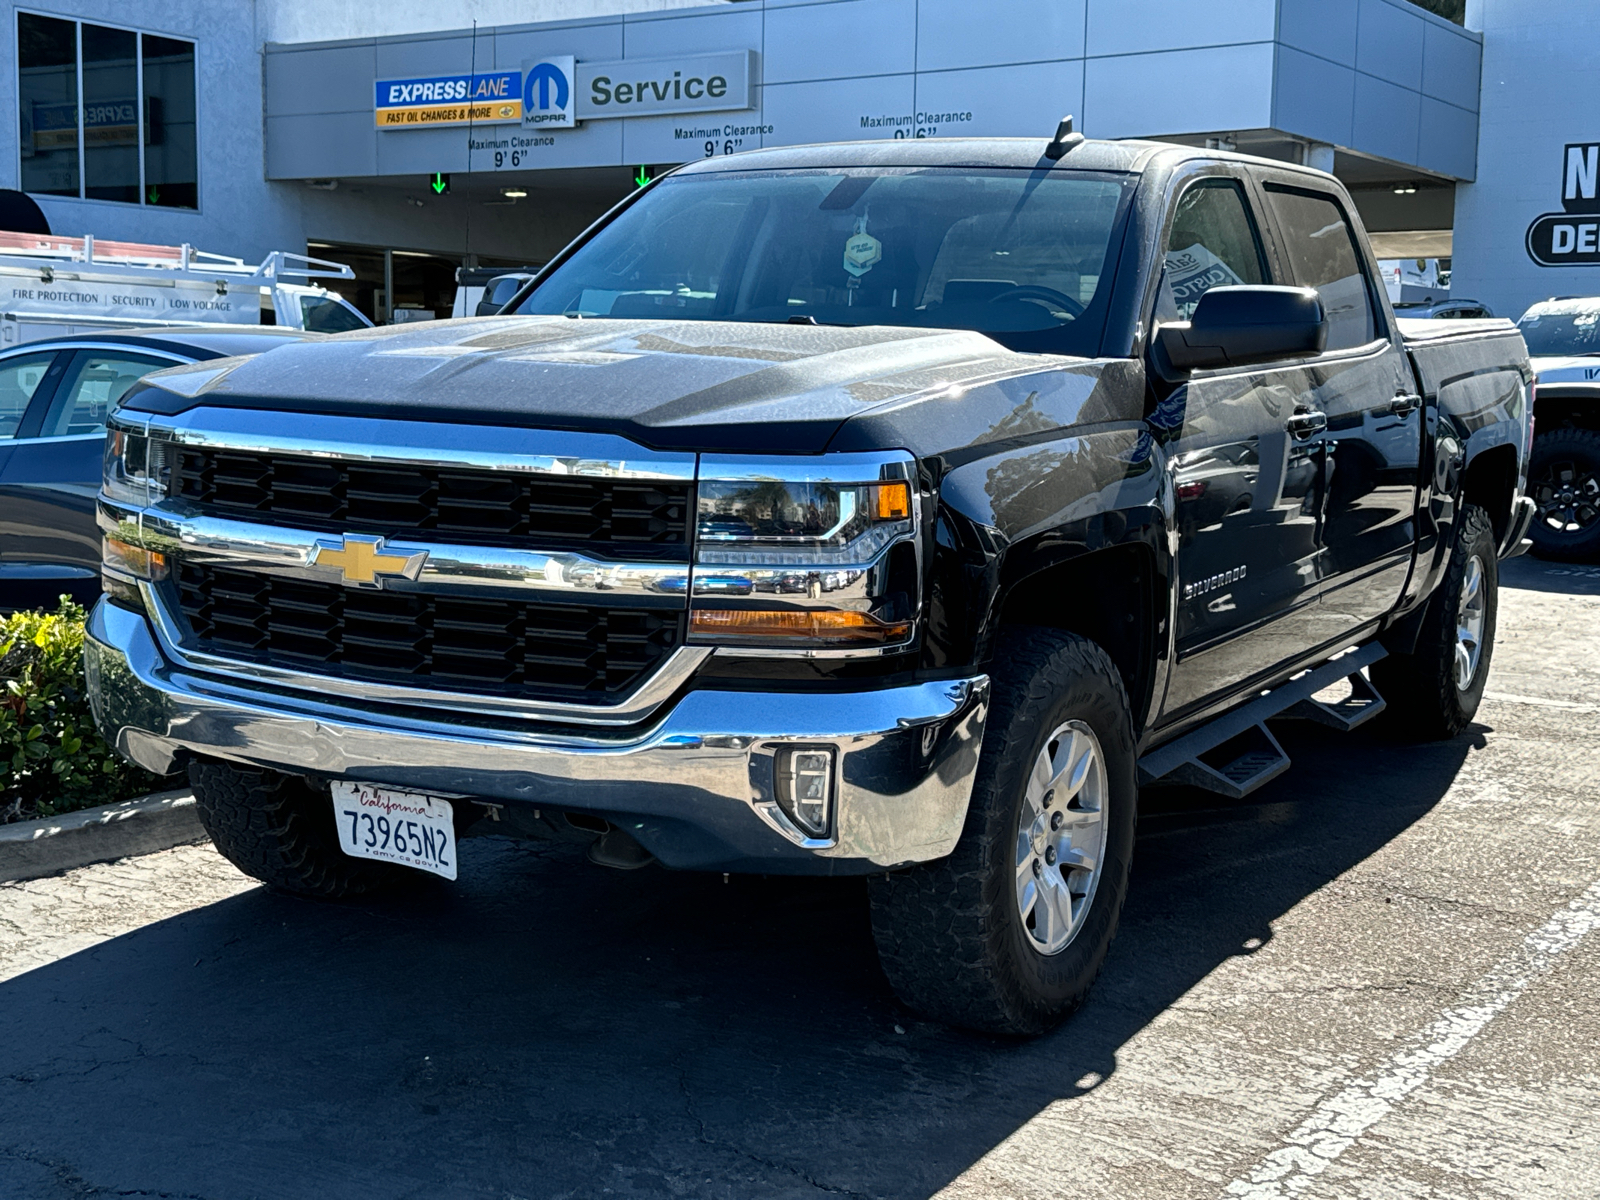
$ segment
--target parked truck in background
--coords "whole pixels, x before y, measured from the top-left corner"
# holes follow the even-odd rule
[[[1396,321],[1350,198],[1335,178],[1294,165],[1166,144],[1087,142],[1065,125],[1053,141],[939,139],[759,151],[687,165],[631,196],[545,268],[498,317],[367,332],[149,376],[116,414],[100,504],[106,597],[91,616],[86,663],[98,724],[116,749],[158,773],[188,767],[205,825],[221,852],[258,880],[301,895],[350,898],[457,871],[457,838],[482,833],[585,839],[594,862],[717,871],[867,876],[879,958],[900,996],[931,1018],[1021,1034],[1046,1029],[1080,1003],[1104,961],[1126,893],[1140,786],[1174,781],[1240,797],[1289,767],[1268,721],[1300,716],[1346,730],[1376,717],[1419,739],[1458,734],[1479,706],[1494,649],[1498,563],[1524,546],[1531,372],[1522,340],[1508,321]]]
[[[1538,509],[1530,530],[1534,551],[1543,557],[1568,561],[1600,561],[1600,297],[1563,297],[1534,304],[1517,322],[1529,348],[1536,377],[1535,431],[1530,470],[1530,491]]]
[[[275,251],[258,264],[197,250],[190,245],[170,246],[0,231],[0,349],[78,334],[116,331],[127,332],[200,324],[251,326],[273,324],[291,329],[329,334],[370,327],[372,323],[344,298],[310,280],[355,278],[349,266],[294,253]]]

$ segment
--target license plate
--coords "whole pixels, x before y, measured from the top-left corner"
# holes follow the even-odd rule
[[[378,787],[364,783],[332,782],[331,790],[341,847],[347,855],[403,865],[434,873],[452,881],[457,878],[455,837],[452,804],[437,796]]]

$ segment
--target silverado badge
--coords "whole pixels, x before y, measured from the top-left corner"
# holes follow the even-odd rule
[[[428,556],[427,550],[386,553],[384,539],[380,537],[344,534],[336,542],[331,539],[318,539],[310,554],[309,565],[315,568],[337,571],[345,584],[373,588],[383,588],[385,577],[399,576],[409,580],[417,579]]]

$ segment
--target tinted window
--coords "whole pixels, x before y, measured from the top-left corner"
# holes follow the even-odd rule
[[[52,402],[39,435],[47,437],[85,435],[102,432],[109,414],[138,379],[148,372],[175,365],[172,360],[121,352],[96,352],[79,352],[77,360]]]
[[[1282,233],[1295,283],[1315,288],[1320,294],[1329,324],[1328,351],[1364,345],[1379,336],[1371,293],[1353,231],[1341,208],[1330,197],[1267,185],[1267,197]]]
[[[527,276],[504,276],[491,281],[488,298],[490,302],[497,306],[502,306],[510,300],[526,281]]]
[[[145,34],[142,38],[144,102],[146,117],[145,162],[145,202],[154,206],[197,208],[197,133],[194,70],[196,49],[191,42]]]
[[[676,320],[721,320],[961,328],[985,332],[1013,349],[1088,355],[1097,352],[1110,286],[1107,260],[1131,185],[1126,179],[1064,172],[1042,178],[1023,171],[834,169],[728,173],[668,178],[627,209],[546,278],[517,311]]]
[[[30,193],[75,196],[79,194],[78,131],[77,35],[75,23],[21,12],[17,17],[21,188]]]
[[[30,401],[56,356],[53,352],[41,352],[0,359],[0,438],[14,438]]]
[[[137,113],[137,35],[131,31],[86,24],[81,25],[85,141],[84,145],[85,197],[133,203],[139,202],[139,137]]]
[[[355,312],[332,297],[321,298],[301,297],[303,329],[324,333],[337,333],[367,328],[366,322]]]
[[[193,209],[198,203],[193,42],[20,12],[17,17],[18,117],[21,188],[29,192]],[[78,171],[81,145],[83,174]]]
[[[1250,218],[1241,186],[1235,180],[1209,179],[1190,186],[1179,198],[1168,239],[1157,311],[1158,320],[1188,320],[1202,295],[1213,287],[1267,282],[1258,235]]]

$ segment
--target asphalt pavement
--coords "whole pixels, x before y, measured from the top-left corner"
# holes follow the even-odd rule
[[[1417,747],[1297,725],[1280,727],[1294,769],[1243,803],[1173,789],[1145,792],[1132,887],[1119,938],[1091,1002],[1059,1031],[1030,1043],[975,1037],[916,1019],[897,1004],[876,968],[861,881],[768,880],[596,869],[572,849],[485,839],[462,844],[460,882],[381,904],[325,906],[267,894],[204,847],[187,847],[0,888],[0,1197],[399,1198],[944,1196],[1170,1198],[1595,1198],[1600,1187],[1600,568],[1507,563],[1490,693],[1473,728],[1451,743]]]

